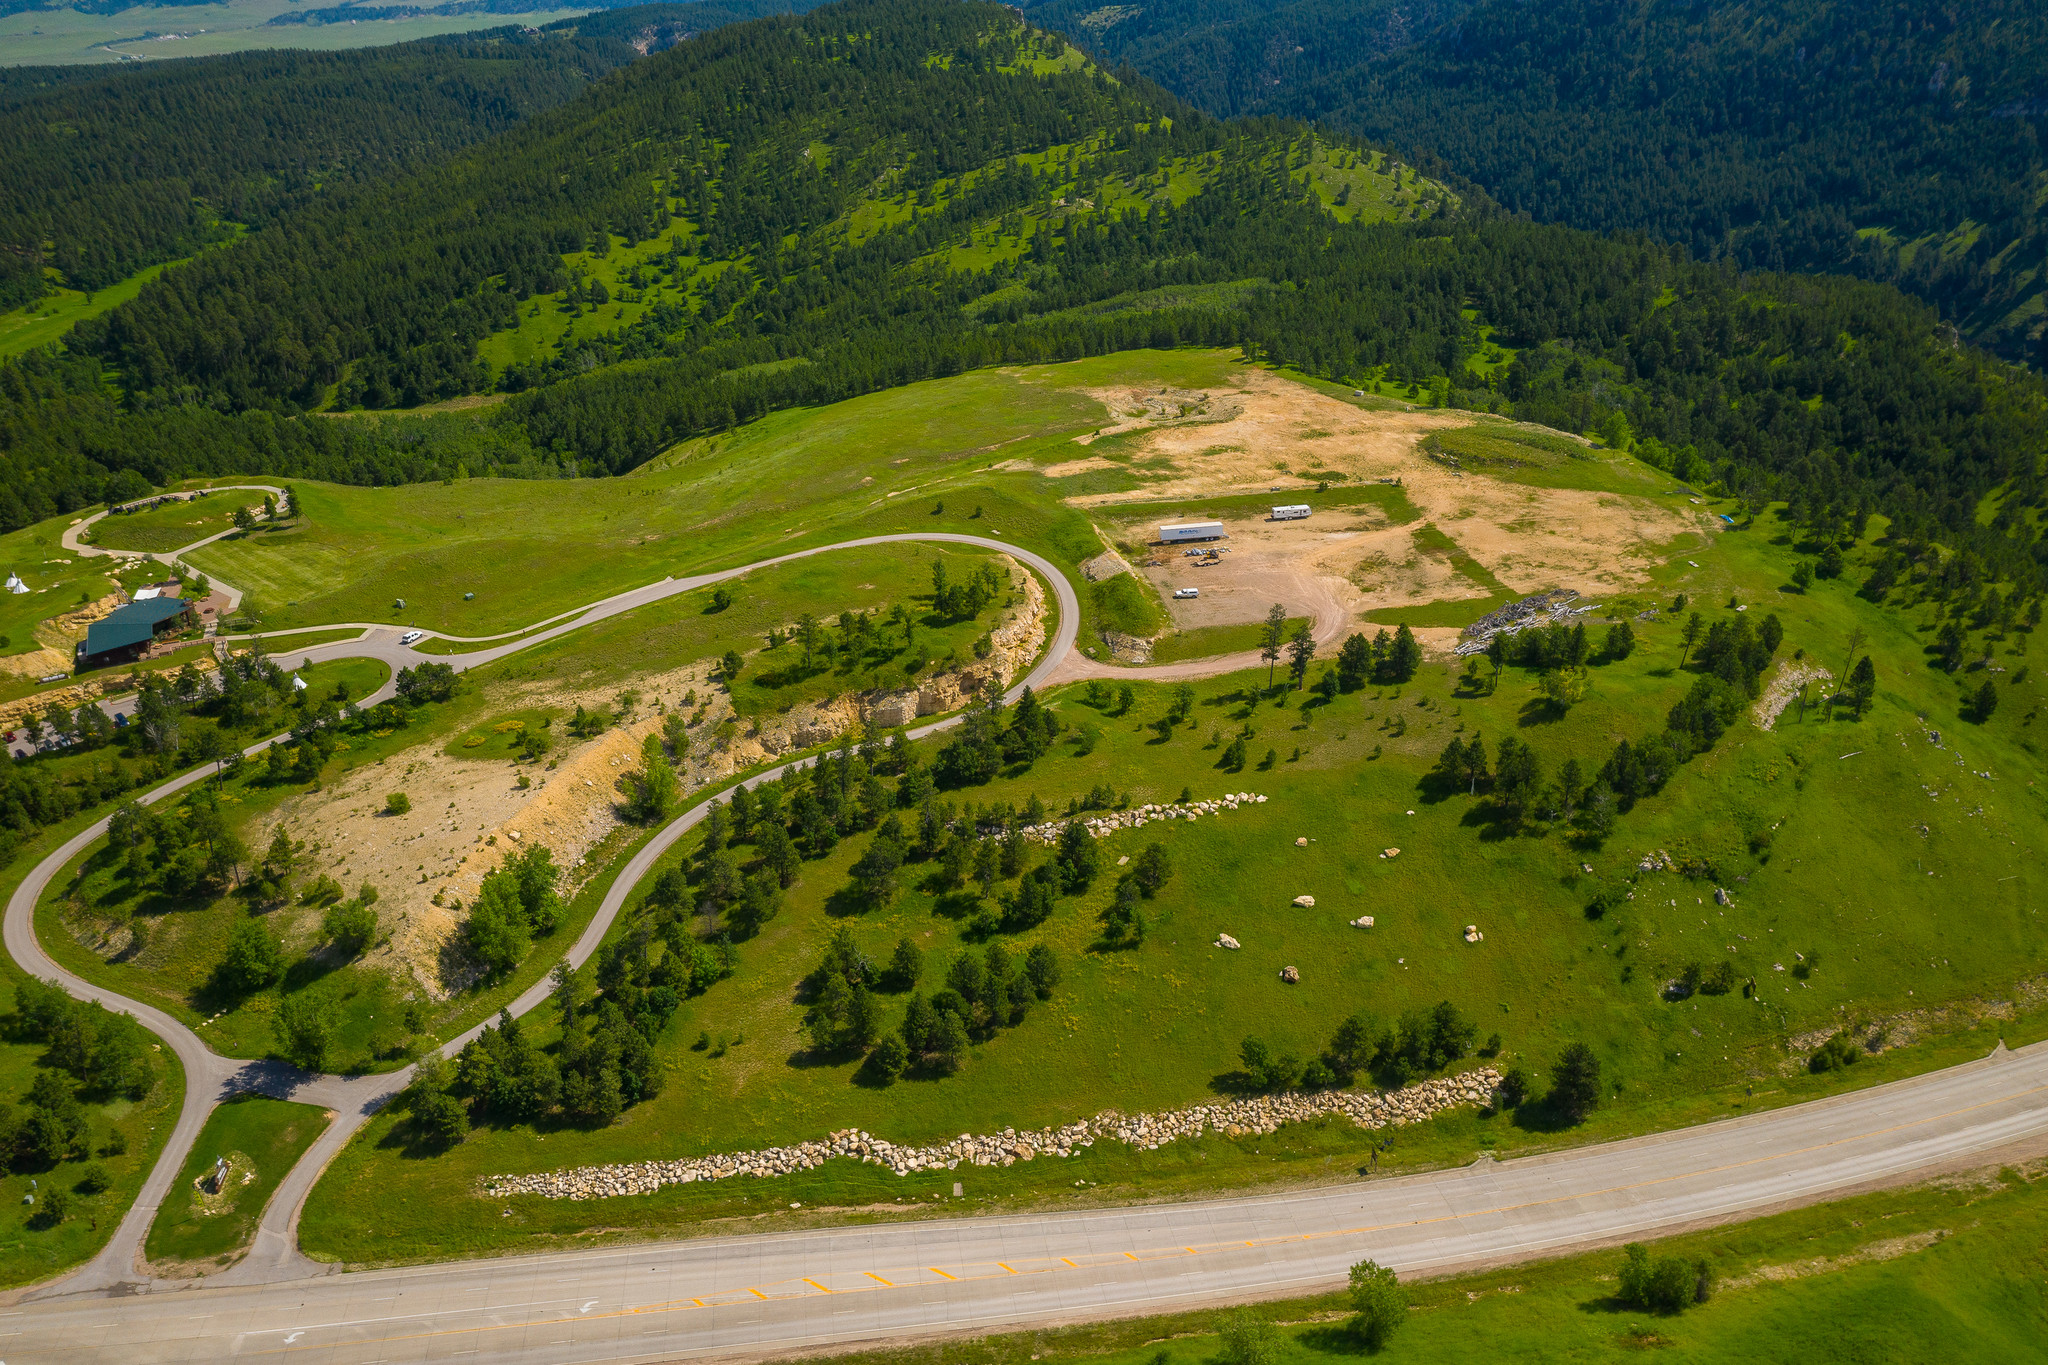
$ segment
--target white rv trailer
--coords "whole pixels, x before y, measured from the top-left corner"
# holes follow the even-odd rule
[[[1276,521],[1282,520],[1305,519],[1311,515],[1311,506],[1304,504],[1272,506],[1271,511],[1271,519]]]

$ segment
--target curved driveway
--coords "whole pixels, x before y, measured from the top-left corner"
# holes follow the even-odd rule
[[[119,556],[149,559],[172,566],[187,553],[240,533],[232,527],[170,551],[156,552],[108,549],[82,543],[80,537],[94,524],[110,514],[102,510],[65,529],[60,538],[61,547],[83,557]],[[191,501],[201,492],[236,491],[262,491],[275,496],[284,507],[287,494],[283,488],[269,485],[219,485],[213,488],[176,496],[172,500]],[[211,586],[227,598],[229,611],[237,610],[244,595],[240,589],[209,575]]]
[[[106,818],[75,835],[36,866],[15,890],[6,906],[5,947],[19,965],[36,976],[60,981],[73,995],[130,1013],[169,1045],[186,1071],[186,1095],[175,1127],[149,1177],[112,1238],[91,1263],[36,1293],[65,1294],[146,1284],[136,1266],[149,1225],[214,1105],[245,1089],[320,1105],[338,1115],[281,1184],[265,1214],[249,1256],[212,1283],[258,1282],[327,1270],[296,1251],[299,1209],[319,1174],[357,1128],[409,1082],[411,1070],[357,1077],[311,1075],[280,1064],[220,1057],[186,1026],[160,1009],[118,995],[63,970],[44,952],[35,936],[34,909],[46,889],[68,864],[106,832]],[[551,619],[558,623],[501,646],[454,656],[427,656],[400,643],[401,629],[375,626],[359,639],[312,647],[304,653],[311,662],[367,656],[390,666],[393,677],[359,703],[367,707],[395,695],[397,670],[420,663],[441,661],[462,672],[632,609],[765,568],[822,553],[906,542],[944,542],[1000,551],[1024,563],[1046,580],[1057,601],[1058,627],[1050,646],[1008,696],[1042,683],[1074,642],[1079,604],[1063,573],[1037,554],[994,539],[946,533],[871,536],[785,554],[734,569],[659,581]],[[662,854],[707,814],[710,802],[700,802],[658,833],[627,865],[567,957],[579,966],[595,951],[634,886]],[[142,803],[155,803],[209,777],[202,767],[140,796]],[[521,1015],[548,997],[545,977],[509,1007]],[[806,761],[794,760],[746,779],[751,787]],[[486,1027],[480,1024],[444,1046],[450,1056]],[[912,729],[914,739],[957,723],[957,717]],[[244,750],[253,756],[278,741],[272,738]]]

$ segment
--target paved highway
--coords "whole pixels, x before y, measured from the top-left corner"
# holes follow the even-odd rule
[[[650,1245],[366,1272],[251,1287],[203,1287],[172,1295],[63,1298],[0,1319],[0,1348],[10,1360],[106,1362],[110,1365],[273,1358],[334,1365],[478,1358],[508,1365],[650,1360],[819,1348],[834,1344],[1180,1309],[1205,1303],[1318,1290],[1340,1284],[1349,1264],[1366,1255],[1406,1272],[1448,1269],[1639,1236],[1687,1223],[1730,1218],[1914,1172],[2048,1132],[2048,1044],[1851,1095],[1627,1142],[1426,1175],[1357,1181],[1309,1192],[1043,1216],[964,1218]]]

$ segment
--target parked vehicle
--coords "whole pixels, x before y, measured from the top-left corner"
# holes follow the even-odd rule
[[[425,637],[426,632],[419,630],[412,630],[404,634],[401,638],[401,645],[409,647],[416,643]]]
[[[1174,599],[1193,599],[1199,597],[1199,589],[1194,587],[1184,587],[1174,591],[1173,595]]]

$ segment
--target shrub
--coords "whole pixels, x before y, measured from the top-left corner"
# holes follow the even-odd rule
[[[408,796],[402,792],[395,792],[387,795],[385,802],[385,811],[387,815],[400,816],[409,813],[411,809],[411,804]]]
[[[1503,1074],[1497,1089],[1497,1102],[1502,1110],[1519,1107],[1529,1096],[1530,1082],[1527,1074],[1521,1067],[1511,1067]]]
[[[1270,1365],[1279,1358],[1280,1342],[1277,1327],[1248,1309],[1241,1309],[1224,1319],[1218,1330],[1222,1348],[1218,1359],[1224,1365]]]
[[[1619,1297],[1625,1302],[1660,1313],[1675,1314],[1692,1304],[1706,1301],[1713,1294],[1714,1280],[1712,1269],[1704,1260],[1688,1261],[1678,1257],[1661,1257],[1652,1262],[1647,1246],[1632,1242],[1624,1248],[1626,1258],[1619,1275]]]
[[[96,1195],[104,1192],[111,1187],[113,1182],[110,1174],[104,1166],[97,1161],[86,1164],[76,1187],[82,1192],[89,1195]]]
[[[1853,1065],[1860,1060],[1862,1050],[1845,1030],[1836,1033],[1817,1049],[1809,1060],[1809,1070],[1814,1073],[1824,1073]]]
[[[1406,1317],[1408,1299],[1393,1271],[1368,1259],[1352,1265],[1349,1274],[1349,1296],[1355,1315],[1351,1328],[1370,1352],[1377,1352],[1383,1348]]]
[[[278,979],[283,973],[284,959],[282,946],[263,921],[243,918],[232,930],[222,959],[216,969],[216,980],[222,988],[234,994],[245,995],[262,989]]]

